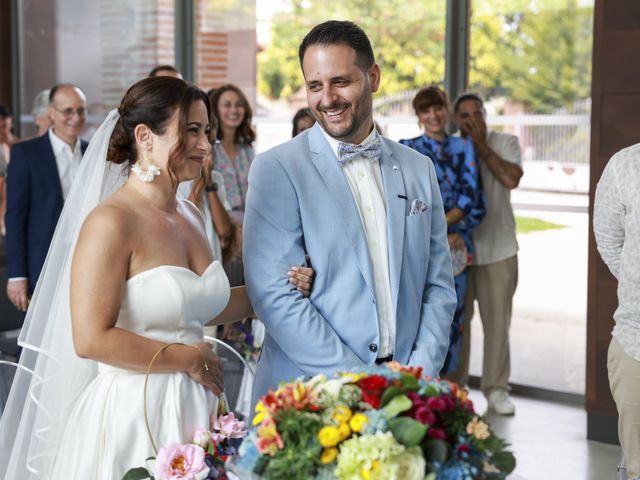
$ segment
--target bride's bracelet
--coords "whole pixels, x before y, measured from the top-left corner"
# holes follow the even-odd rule
[[[202,358],[203,362],[203,366],[201,370],[200,371],[204,370],[207,375],[209,371],[210,370],[205,358],[204,353],[197,345],[188,345],[191,347],[196,349],[200,354]]]

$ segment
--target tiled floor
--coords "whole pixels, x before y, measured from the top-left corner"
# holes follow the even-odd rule
[[[486,417],[496,432],[508,440],[511,444],[517,460],[517,469],[509,478],[513,480],[613,480],[617,478],[617,466],[620,455],[620,447],[586,440],[586,413],[584,408],[513,396],[517,411],[514,417],[502,417],[490,412]],[[485,412],[487,404],[483,394],[477,390],[472,390],[470,395],[479,414]]]

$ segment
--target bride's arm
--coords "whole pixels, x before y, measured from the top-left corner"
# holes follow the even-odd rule
[[[90,214],[82,228],[74,254],[71,272],[71,293],[70,300],[74,348],[78,356],[126,369],[144,372],[155,354],[165,343],[149,339],[115,326],[123,299],[132,248],[128,243],[133,241],[131,234],[132,226],[128,224],[127,217],[117,207],[101,205]],[[205,343],[194,345],[173,345],[157,356],[153,372],[185,372],[216,394],[221,394],[223,382],[221,363]]]
[[[244,286],[232,288],[229,302],[226,308],[215,318],[207,325],[217,325],[233,323],[255,315],[253,308],[250,303]],[[313,280],[314,272],[312,268],[308,267],[293,266],[288,273],[289,282],[303,294],[303,296],[308,296],[310,292]]]

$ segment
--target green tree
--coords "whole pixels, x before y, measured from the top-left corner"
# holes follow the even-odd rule
[[[502,95],[523,103],[529,112],[546,113],[558,108],[568,107],[578,100],[588,98],[591,90],[591,63],[593,8],[589,6],[580,6],[578,0],[536,1],[513,0],[490,5],[482,1],[483,8],[473,14],[470,62],[470,87],[480,91],[487,97]]]
[[[329,19],[347,19],[355,21],[366,31],[373,45],[377,60],[383,71],[380,93],[385,94],[409,90],[421,85],[441,82],[444,76],[445,0],[344,0],[340,2],[322,2],[318,0],[290,0],[287,11],[279,13],[274,17],[272,25],[272,45],[258,55],[259,81],[260,92],[271,98],[287,97],[304,85],[298,59],[298,46],[305,34],[315,25]]]

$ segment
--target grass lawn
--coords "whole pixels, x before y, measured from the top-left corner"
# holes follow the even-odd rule
[[[554,229],[566,228],[566,225],[558,224],[539,219],[540,218],[517,216],[515,217],[516,225],[516,230],[517,234],[524,234],[532,232],[539,231]]]

